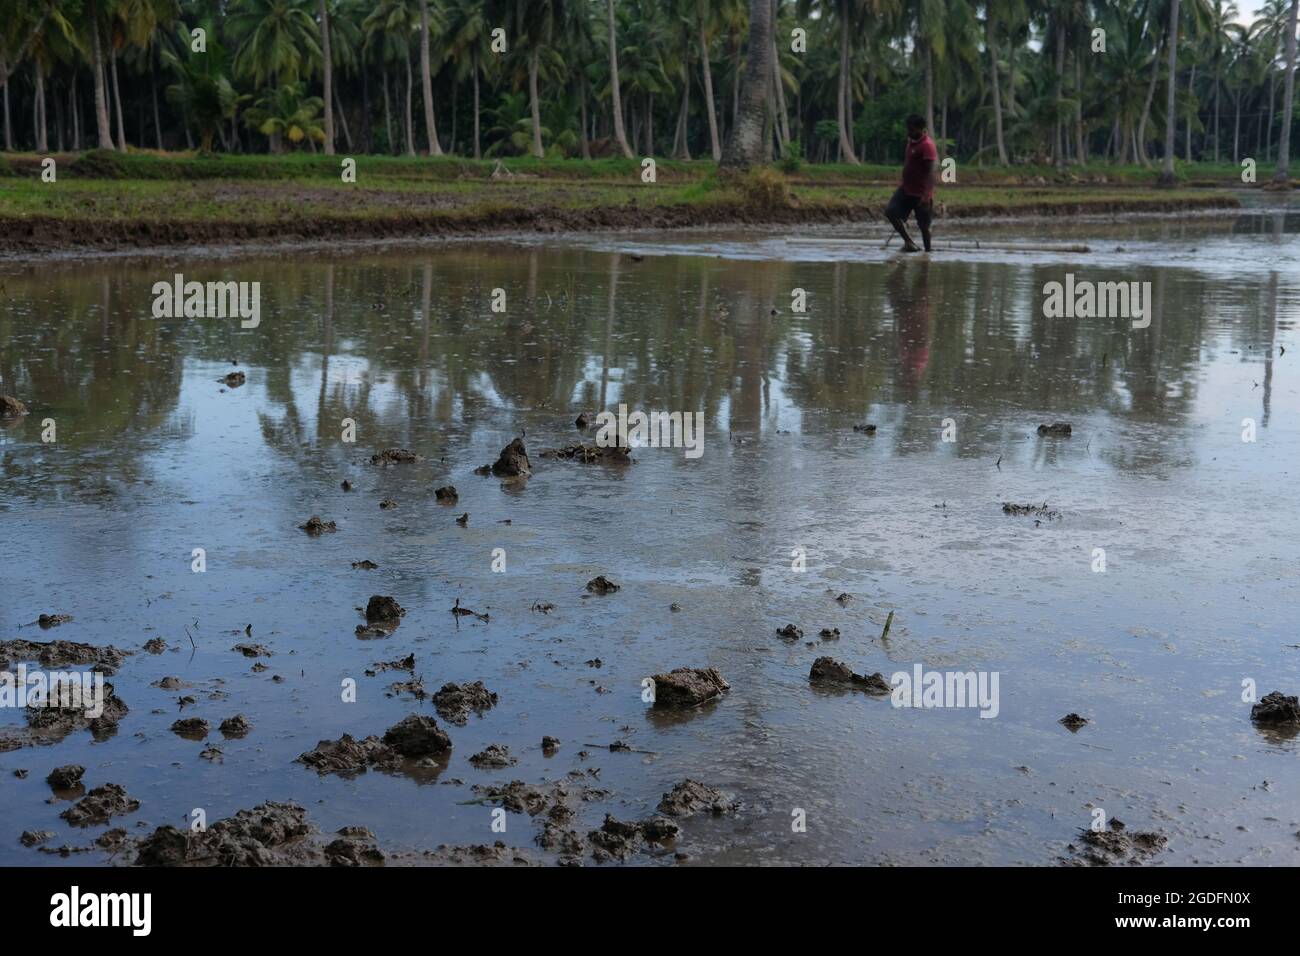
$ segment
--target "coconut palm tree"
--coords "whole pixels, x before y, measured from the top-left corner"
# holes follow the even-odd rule
[[[1280,135],[1278,159],[1273,181],[1277,186],[1289,186],[1290,179],[1289,172],[1290,146],[1291,132],[1294,125],[1294,95],[1297,49],[1297,12],[1300,7],[1300,0],[1291,0],[1290,12],[1286,32],[1286,63],[1282,115],[1282,130]]]
[[[767,147],[764,138],[764,106],[770,77],[773,33],[772,7],[769,0],[750,0],[746,66],[740,95],[741,101],[734,125],[724,150],[720,167],[732,169],[743,169],[763,161]]]

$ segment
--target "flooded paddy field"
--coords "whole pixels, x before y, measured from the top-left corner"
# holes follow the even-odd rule
[[[0,388],[29,409],[0,432],[0,641],[69,641],[121,649],[108,680],[128,710],[109,723],[38,733],[24,707],[0,707],[0,864],[129,863],[159,826],[188,829],[198,809],[210,824],[268,801],[299,803],[325,843],[342,827],[363,827],[388,863],[823,864],[1300,863],[1296,733],[1251,721],[1251,696],[1300,691],[1300,512],[1294,502],[1300,467],[1300,207],[1269,206],[1199,220],[1007,224],[954,233],[1025,244],[1087,243],[1088,254],[959,248],[914,258],[881,249],[882,229],[687,233],[553,237],[367,250],[0,264]],[[702,448],[634,447],[628,464],[545,455],[595,437],[574,419],[619,408],[702,415]],[[900,707],[865,685],[809,680],[822,656],[864,675],[941,671],[996,675],[996,699],[981,707]],[[379,759],[355,774],[299,759],[323,741],[379,736],[412,714],[435,719],[452,744],[424,760]],[[1151,282],[1151,325],[1137,330],[1127,318],[1044,318],[1044,284],[1076,279]],[[153,317],[154,285],[185,280],[260,282],[260,320]],[[603,821],[655,821],[664,795],[687,778],[723,792],[722,812],[671,816],[676,833],[621,836]],[[682,667],[716,669],[730,689],[698,708],[649,703],[645,679]],[[81,827],[60,815],[109,782],[126,790],[120,811]],[[1151,843],[1088,848],[1082,837],[1099,809]],[[478,474],[516,437],[527,447],[531,478]],[[479,681],[493,695],[460,712],[438,689]],[[405,612],[395,627],[366,621],[371,596],[392,597]],[[52,790],[45,777],[66,764],[86,768],[79,784]],[[498,789],[514,780],[541,791],[540,803]],[[392,447],[416,453],[416,461],[371,462]],[[317,535],[301,529],[313,515],[336,527]],[[227,735],[219,726],[237,714],[252,725]],[[7,644],[11,666],[39,652]],[[43,629],[40,614],[72,618]],[[1037,429],[1069,422],[1069,436]]]

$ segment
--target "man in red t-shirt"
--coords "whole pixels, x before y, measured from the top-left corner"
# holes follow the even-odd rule
[[[916,222],[921,232],[925,251],[929,252],[931,248],[932,201],[937,163],[937,148],[927,132],[924,119],[915,113],[907,117],[907,142],[901,183],[885,209],[885,215],[903,240],[905,253],[921,251],[912,240],[904,223],[910,214],[915,212]]]

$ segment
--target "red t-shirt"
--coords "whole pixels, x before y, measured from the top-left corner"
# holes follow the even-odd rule
[[[914,142],[908,138],[906,145],[901,187],[907,195],[927,199],[931,198],[933,190],[931,176],[932,164],[937,161],[937,150],[935,144],[928,134],[923,134],[921,138]]]

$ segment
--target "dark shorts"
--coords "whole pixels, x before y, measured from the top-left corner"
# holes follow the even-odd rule
[[[898,219],[905,222],[910,214],[915,213],[917,225],[923,230],[928,231],[932,221],[932,203],[918,196],[913,196],[906,193],[900,188],[895,191],[886,208],[886,216],[892,219]]]

